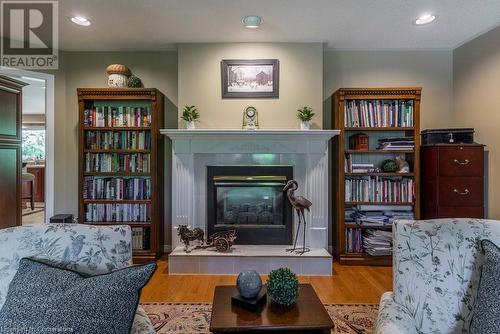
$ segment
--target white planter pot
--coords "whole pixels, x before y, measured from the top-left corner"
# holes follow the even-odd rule
[[[311,125],[310,121],[301,121],[300,124],[300,129],[303,130],[310,130],[310,125]]]
[[[195,123],[194,121],[190,121],[186,122],[186,129],[191,130],[195,129],[196,128]]]

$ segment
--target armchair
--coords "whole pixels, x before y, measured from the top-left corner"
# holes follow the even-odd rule
[[[130,227],[121,225],[113,226],[93,226],[77,224],[39,224],[11,228],[0,230],[0,310],[4,303],[9,286],[18,268],[20,259],[24,257],[32,257],[50,261],[58,266],[89,274],[101,274],[132,265],[131,232]],[[151,334],[155,332],[151,323],[143,309],[139,305],[134,321],[131,334]]]
[[[472,316],[481,270],[482,259],[479,240],[488,239],[499,246],[500,242],[500,222],[491,220],[469,219],[440,219],[424,221],[396,221],[393,226],[393,292],[386,292],[381,298],[376,329],[376,334],[421,333],[467,333]]]

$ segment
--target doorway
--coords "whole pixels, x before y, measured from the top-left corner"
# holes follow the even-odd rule
[[[0,74],[7,75],[19,81],[26,83],[22,95],[22,193],[21,208],[23,225],[38,224],[46,223],[54,213],[54,81],[54,75],[16,69],[1,69]]]

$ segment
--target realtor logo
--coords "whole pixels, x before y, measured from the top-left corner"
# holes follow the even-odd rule
[[[5,0],[1,2],[1,47],[0,58],[1,66],[7,67],[31,69],[58,69],[58,1],[15,1]]]

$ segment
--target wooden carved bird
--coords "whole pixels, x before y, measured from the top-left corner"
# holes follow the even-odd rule
[[[302,196],[295,196],[295,192],[298,188],[298,183],[294,180],[289,180],[283,189],[283,191],[286,191],[289,202],[296,211],[298,216],[298,224],[295,237],[293,248],[286,250],[294,253],[295,250],[297,254],[302,254],[306,252],[310,251],[310,249],[306,247],[306,222],[304,212],[305,210],[309,211],[312,204],[309,200]],[[296,251],[296,245],[301,223],[303,223],[303,246],[301,250]]]

